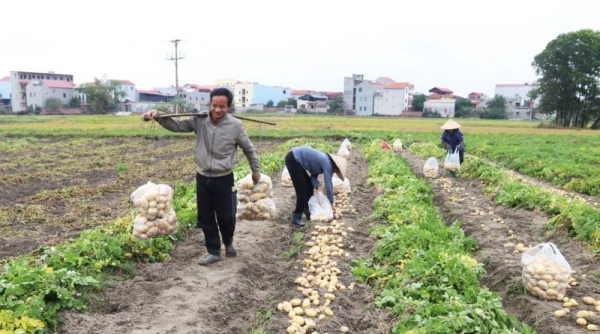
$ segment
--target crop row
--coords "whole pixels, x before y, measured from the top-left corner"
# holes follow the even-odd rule
[[[378,239],[377,248],[369,259],[353,262],[353,272],[361,281],[373,284],[379,293],[375,300],[378,306],[389,309],[400,316],[393,329],[393,333],[490,333],[494,332],[511,333],[533,333],[532,329],[504,311],[499,297],[488,289],[479,287],[484,269],[471,255],[477,243],[462,231],[458,221],[447,227],[442,221],[439,212],[433,203],[433,193],[430,185],[413,174],[405,160],[389,151],[382,150],[377,140],[364,149],[370,166],[370,181],[381,191],[381,196],[376,200],[374,215],[380,224],[372,233]]]

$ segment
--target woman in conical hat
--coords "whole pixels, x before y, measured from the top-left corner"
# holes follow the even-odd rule
[[[459,128],[462,126],[451,118],[440,127],[445,131],[442,134],[441,139],[442,145],[453,152],[458,149],[460,158],[460,162],[462,165],[464,158],[464,150],[465,148],[463,135]]]
[[[333,207],[334,199],[332,178],[334,173],[343,181],[346,175],[347,163],[346,159],[337,155],[325,153],[306,146],[293,147],[285,158],[285,164],[292,180],[296,195],[296,207],[292,214],[292,218],[291,223],[297,226],[303,226],[306,224],[302,220],[302,213],[306,215],[307,220],[310,220],[310,211],[308,207],[308,202],[313,193],[319,186],[318,175],[323,174],[324,183],[326,196]]]

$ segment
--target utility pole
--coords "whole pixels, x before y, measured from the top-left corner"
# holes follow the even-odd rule
[[[180,39],[176,39],[171,41],[174,45],[175,47],[175,51],[174,56],[172,53],[170,57],[166,59],[169,60],[174,61],[175,65],[175,70],[176,96],[175,100],[177,101],[179,93],[178,76],[178,60],[180,59],[184,59],[184,57],[180,52],[179,55],[177,49],[178,43],[182,41]],[[175,113],[179,113],[178,103],[175,103]]]

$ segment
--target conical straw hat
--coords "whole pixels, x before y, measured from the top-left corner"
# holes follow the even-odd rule
[[[444,123],[441,127],[441,129],[446,130],[448,130],[457,129],[461,127],[461,125],[452,119],[449,119],[448,121]]]
[[[347,168],[347,160],[343,157],[336,155],[332,154],[328,154],[339,171],[337,172],[336,173],[341,180],[343,181],[345,178],[345,176]]]

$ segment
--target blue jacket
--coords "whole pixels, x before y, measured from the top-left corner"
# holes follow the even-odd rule
[[[462,142],[464,141],[462,132],[459,132],[461,131],[457,129],[452,133],[450,133],[450,131],[445,130],[442,135],[441,138],[442,142],[444,142],[450,144],[452,151],[456,150],[457,146]],[[460,151],[464,151],[464,144],[458,147]]]
[[[299,146],[301,147],[296,147],[291,150],[296,161],[297,161],[302,165],[305,170],[309,172],[314,189],[319,187],[318,179],[318,175],[322,174],[324,175],[324,179],[326,194],[331,204],[333,204],[333,187],[332,183],[333,169],[333,165],[329,156],[326,154],[315,149],[305,146]]]

